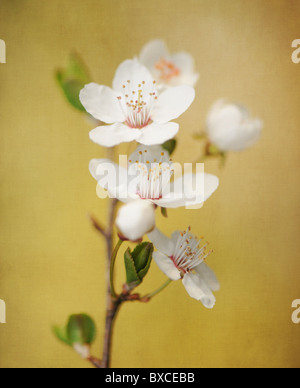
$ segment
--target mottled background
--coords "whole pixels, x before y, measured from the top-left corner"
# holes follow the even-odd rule
[[[1,127],[0,156],[1,169],[0,298],[7,302],[7,325],[0,325],[0,367],[90,367],[68,348],[58,343],[51,333],[51,324],[64,322],[70,313],[88,312],[98,321],[98,338],[93,350],[98,356],[102,342],[105,301],[104,266],[104,245],[87,220],[87,212],[103,219],[106,205],[95,196],[96,183],[88,173],[88,159],[105,155],[103,151],[89,141],[88,132],[93,126],[67,104],[54,79],[54,70],[65,63],[70,49],[77,49],[89,66],[95,81],[109,85],[119,62],[134,56],[148,40],[164,37],[172,51],[187,50],[195,56],[201,77],[197,87],[197,98],[190,110],[181,117],[180,145],[175,157],[184,163],[194,160],[200,152],[200,145],[192,139],[193,133],[203,128],[206,112],[215,99],[224,97],[247,104],[254,113],[264,119],[265,129],[260,144],[247,152],[230,155],[225,169],[220,169],[217,162],[207,163],[206,170],[220,176],[222,186],[200,211],[170,211],[168,221],[159,220],[159,225],[170,233],[176,228],[182,229],[191,224],[194,231],[209,240],[215,251],[209,262],[220,278],[222,289],[217,296],[217,305],[213,311],[207,311],[197,302],[188,297],[180,283],[176,283],[149,305],[129,304],[123,308],[116,326],[113,359],[113,367],[299,367],[300,326],[291,322],[291,302],[300,296],[299,181],[300,65],[291,63],[292,41],[300,36],[300,0],[284,0],[84,0],[0,0],[0,38],[7,42],[7,64],[0,66],[0,113]],[[166,279],[154,264],[151,273],[142,288],[143,293],[152,290]],[[119,284],[125,275],[120,268]]]

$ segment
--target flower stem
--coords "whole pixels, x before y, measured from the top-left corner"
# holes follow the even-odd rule
[[[167,282],[166,282],[159,288],[155,291],[150,294],[147,295],[143,298],[147,298],[151,299],[159,294],[170,285],[173,281],[170,279],[169,278]]]
[[[114,299],[118,298],[117,297],[117,296],[114,285],[114,269],[117,256],[120,248],[123,242],[120,238],[114,250],[111,258],[110,271],[110,282],[111,294]]]

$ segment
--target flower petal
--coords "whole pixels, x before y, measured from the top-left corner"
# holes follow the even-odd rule
[[[135,197],[130,197],[128,191],[128,177],[127,170],[124,168],[107,159],[94,159],[90,161],[89,169],[91,174],[97,181],[99,186],[108,191],[110,198],[116,198],[125,203],[131,201]]]
[[[106,126],[102,126],[98,127],[90,132],[90,139],[95,143],[102,146],[107,147],[113,147],[122,143],[134,141],[138,139],[140,135],[140,131],[136,129],[130,128],[122,123],[117,123],[112,125]]]
[[[206,263],[202,263],[194,269],[196,270],[196,271],[205,282],[212,291],[219,291],[220,289],[220,284],[215,274],[209,267]]]
[[[142,144],[149,146],[162,144],[171,139],[175,137],[179,130],[179,124],[171,122],[170,123],[162,124],[153,123],[144,128],[140,132],[140,136],[137,141]]]
[[[195,68],[195,61],[192,55],[186,52],[179,52],[177,53],[172,55],[172,61],[179,70],[183,73],[193,73]]]
[[[160,94],[156,103],[151,113],[151,117],[154,122],[159,123],[166,123],[172,120],[177,118],[189,108],[195,98],[195,91],[193,87],[189,86],[176,86],[178,87],[169,88],[161,94]]]
[[[130,240],[131,241],[135,242],[141,239],[150,231],[154,229],[155,225],[155,209],[152,203],[148,201],[137,200],[129,203],[120,208],[116,220],[116,225],[120,232],[122,236]]]
[[[122,103],[118,98],[120,94],[108,87],[99,85],[95,83],[90,83],[81,90],[80,95],[80,100],[85,109],[89,113],[95,118],[108,124],[118,122],[123,122],[127,119],[123,112],[121,104]]]
[[[156,228],[153,232],[147,234],[150,241],[154,244],[155,248],[162,253],[167,256],[170,257],[174,254],[175,246],[175,245],[172,240],[163,234],[160,230]]]
[[[124,90],[129,96],[132,92],[136,92],[135,96],[137,96],[139,90],[141,90],[145,98],[151,93],[156,90],[155,86],[153,82],[153,78],[151,74],[148,69],[135,59],[136,60],[127,60],[122,63],[117,70],[115,77],[113,81],[113,89],[120,92],[124,94]]]
[[[168,208],[176,208],[185,206],[187,207],[200,205],[204,203],[217,189],[219,185],[219,180],[216,176],[208,174],[200,173],[198,174],[185,174],[183,178],[178,178],[174,181],[172,185],[173,187],[170,193],[166,195],[161,199],[155,202],[157,206]],[[197,185],[204,184],[199,189]]]
[[[160,40],[154,40],[152,41],[151,41],[142,48],[139,58],[140,62],[147,67],[152,70],[153,67],[163,58],[165,59],[169,57],[169,55],[168,50],[164,41]]]
[[[167,276],[172,280],[175,281],[180,279],[181,277],[180,273],[173,263],[171,259],[167,256],[159,252],[154,252],[153,257],[158,266],[165,274]]]
[[[198,274],[189,273],[184,276],[183,281],[184,286],[189,295],[193,298],[197,300],[202,302],[202,303],[206,308],[211,309],[215,306],[216,300],[216,299],[209,287],[207,285],[201,278]]]

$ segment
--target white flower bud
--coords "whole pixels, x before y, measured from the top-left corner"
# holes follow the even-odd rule
[[[224,152],[229,151],[241,151],[254,145],[258,140],[261,134],[263,124],[260,119],[250,117],[248,110],[244,107],[240,105],[232,103],[228,103],[223,100],[215,102],[208,115],[207,120],[207,132],[210,142]]]
[[[154,229],[155,225],[155,210],[154,205],[150,202],[146,200],[138,200],[129,203],[125,205],[119,210],[118,215],[116,221],[116,225],[120,232],[121,236],[131,241],[137,241],[143,238],[146,234]]]
[[[88,345],[83,345],[79,343],[75,343],[73,346],[74,349],[79,356],[84,359],[88,359],[90,356],[90,346]]]

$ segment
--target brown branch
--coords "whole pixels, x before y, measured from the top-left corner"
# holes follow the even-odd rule
[[[91,356],[87,359],[95,368],[100,369],[102,368],[102,362],[96,358],[92,356]]]
[[[98,231],[106,238],[107,236],[107,232],[103,226],[98,222],[94,216],[90,215],[88,215],[88,217],[92,224],[94,228]]]

